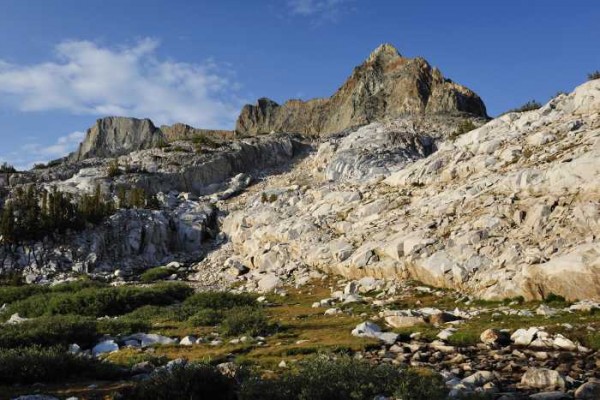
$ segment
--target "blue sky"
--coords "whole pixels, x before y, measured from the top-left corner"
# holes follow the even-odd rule
[[[483,98],[492,116],[532,99],[545,101],[559,90],[569,91],[585,80],[586,73],[600,68],[600,3],[596,0],[565,1],[561,0],[432,0],[426,1],[378,0],[255,0],[251,1],[105,0],[0,0],[0,161],[8,161],[20,167],[53,159],[73,149],[96,118],[112,114],[151,118],[158,124],[180,121],[204,128],[232,128],[240,106],[264,95],[280,102],[286,99],[330,96],[379,43],[392,42],[405,57],[423,56],[448,77],[475,90]]]

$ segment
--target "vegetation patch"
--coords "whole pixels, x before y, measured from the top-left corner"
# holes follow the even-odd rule
[[[520,113],[529,111],[536,110],[542,107],[542,104],[535,100],[530,100],[521,106],[513,109],[510,109],[503,114],[514,113],[512,112]]]
[[[588,74],[587,78],[591,81],[591,80],[595,80],[600,79],[600,70],[596,70]]]
[[[135,287],[131,286],[119,287],[91,288],[84,288],[75,292],[59,292],[53,291],[32,296],[9,305],[6,314],[18,313],[22,316],[30,318],[45,315],[55,315],[78,314],[97,317],[123,315],[145,305],[169,305],[178,301],[182,301],[192,294],[193,289],[183,283],[163,283],[148,287]]]
[[[449,139],[451,140],[455,140],[460,136],[477,128],[477,127],[471,120],[467,119],[463,119],[460,123],[455,131],[450,135]]]
[[[115,379],[123,375],[121,370],[112,364],[89,358],[80,357],[66,352],[63,348],[57,347],[45,348],[38,346],[9,349],[0,349],[0,384],[26,384],[42,382],[63,382],[67,379],[78,378],[111,379]]]
[[[237,307],[227,311],[222,322],[222,330],[225,335],[230,336],[242,335],[257,336],[261,336],[269,334],[274,329],[269,323],[265,314],[262,309],[248,306],[244,307]]]
[[[168,267],[157,267],[155,268],[151,268],[143,272],[140,276],[140,281],[144,283],[151,283],[159,280],[163,280],[167,278],[176,273],[175,269]]]
[[[134,387],[125,397],[132,400],[182,400],[199,399],[232,400],[237,399],[235,394],[237,385],[235,380],[222,374],[217,368],[205,363],[192,363],[185,365],[176,365],[171,368],[163,370],[159,373],[152,374],[150,378]]]
[[[281,376],[273,379],[251,378],[244,382],[239,396],[241,400],[293,400],[297,399],[330,400],[370,399],[379,396],[394,396],[398,398],[416,400],[440,400],[446,398],[447,392],[443,380],[435,374],[420,374],[414,371],[402,371],[393,366],[384,364],[374,365],[347,357],[342,357],[336,360],[330,360],[322,358],[313,358],[302,363],[293,370],[286,372]]]

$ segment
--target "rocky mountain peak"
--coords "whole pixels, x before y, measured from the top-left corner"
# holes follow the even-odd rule
[[[387,60],[391,60],[399,58],[402,58],[400,52],[392,45],[388,43],[384,43],[379,46],[374,50],[372,52],[369,56],[365,62],[373,62],[380,59]]]
[[[273,131],[295,133],[313,136],[327,135],[370,123],[407,115],[437,114],[487,118],[486,108],[482,100],[472,90],[446,79],[437,68],[432,68],[427,61],[419,57],[413,59],[402,57],[397,49],[389,44],[383,44],[373,51],[365,61],[354,69],[351,75],[345,82],[330,98],[305,101],[296,100],[280,105],[263,97],[255,105],[245,105],[236,123],[236,132],[243,134],[261,134]]]
[[[95,124],[87,130],[85,139],[80,145],[78,150],[69,156],[69,161],[79,161],[90,158],[97,157],[113,157],[127,154],[133,151],[141,150],[155,147],[165,142],[165,138],[161,130],[156,127],[151,120],[121,117],[106,117],[97,120]]]

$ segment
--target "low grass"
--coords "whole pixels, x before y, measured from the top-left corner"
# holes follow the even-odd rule
[[[354,337],[350,333],[353,328],[365,319],[355,314],[342,314],[334,317],[324,316],[322,308],[312,308],[312,303],[331,295],[324,282],[311,288],[311,292],[290,289],[287,297],[268,296],[270,305],[262,310],[268,324],[277,326],[275,333],[267,337],[267,346],[257,346],[246,343],[236,344],[225,343],[219,346],[203,344],[190,347],[172,346],[163,346],[156,349],[156,353],[171,359],[183,357],[192,361],[216,361],[234,360],[239,363],[254,365],[263,368],[275,368],[283,359],[290,362],[303,359],[312,354],[328,353],[346,353],[364,350],[375,347],[379,348],[379,343],[376,339]],[[205,336],[216,331],[215,327],[205,326],[194,326],[189,322],[194,320],[193,315],[189,320],[181,322],[166,321],[153,325],[153,332],[180,337],[187,335]],[[256,305],[254,296],[245,298],[230,294],[226,297],[221,297],[214,294],[199,294],[189,297],[184,303],[196,304],[202,307],[211,306],[231,307],[232,312],[243,302]],[[358,306],[361,312],[369,306]],[[243,336],[243,332],[232,336]],[[228,315],[226,309],[222,315]]]
[[[146,352],[140,349],[132,348],[125,348],[117,352],[109,353],[102,358],[104,360],[112,364],[124,367],[131,367],[142,362],[148,362],[156,367],[164,365],[169,361],[166,357]]]
[[[154,267],[156,268],[151,268],[143,272],[140,276],[140,281],[144,283],[150,283],[165,279],[176,273],[176,271],[174,268],[166,267]]]

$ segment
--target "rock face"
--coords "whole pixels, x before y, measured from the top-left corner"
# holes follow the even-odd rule
[[[430,285],[453,288],[482,298],[501,299],[518,296],[537,300],[553,293],[572,299],[600,298],[598,275],[600,264],[600,211],[597,200],[600,186],[600,80],[586,82],[569,95],[560,95],[538,110],[507,114],[453,140],[431,128],[410,133],[409,116],[385,123],[375,123],[324,142],[318,152],[284,176],[274,177],[261,188],[264,194],[274,194],[273,201],[260,202],[260,192],[224,220],[223,228],[230,238],[235,252],[247,265],[259,270],[293,265],[304,265],[340,274],[352,279],[368,276],[393,279],[415,279]],[[432,139],[437,150],[428,156],[422,144],[426,138]],[[405,142],[394,147],[388,138],[397,136]]]
[[[377,48],[362,65],[355,68],[352,74],[334,95],[326,99],[314,99],[309,101],[291,100],[282,105],[266,98],[259,99],[255,105],[245,105],[236,123],[236,132],[243,134],[259,134],[273,131],[295,133],[316,136],[334,133],[387,118],[394,118],[408,114],[465,114],[478,117],[486,117],[486,110],[482,101],[474,92],[443,77],[438,68],[433,68],[422,58],[409,59],[401,56],[393,46],[385,44]]]
[[[78,150],[69,156],[69,160],[74,162],[94,157],[113,157],[123,155],[138,150],[147,149],[159,146],[165,142],[165,138],[160,130],[148,119],[140,119],[120,117],[108,117],[97,120],[94,126],[87,130],[86,136]]]
[[[177,256],[180,260],[197,260],[205,250],[204,242],[216,232],[215,221],[215,210],[209,205],[191,201],[183,201],[172,210],[120,210],[100,225],[79,232],[71,233],[59,238],[12,249],[0,248],[0,258],[4,261],[0,267],[20,270],[37,277],[36,280],[62,272],[94,273],[103,272],[111,272],[118,268],[130,270],[142,270],[150,266],[162,265]]]

